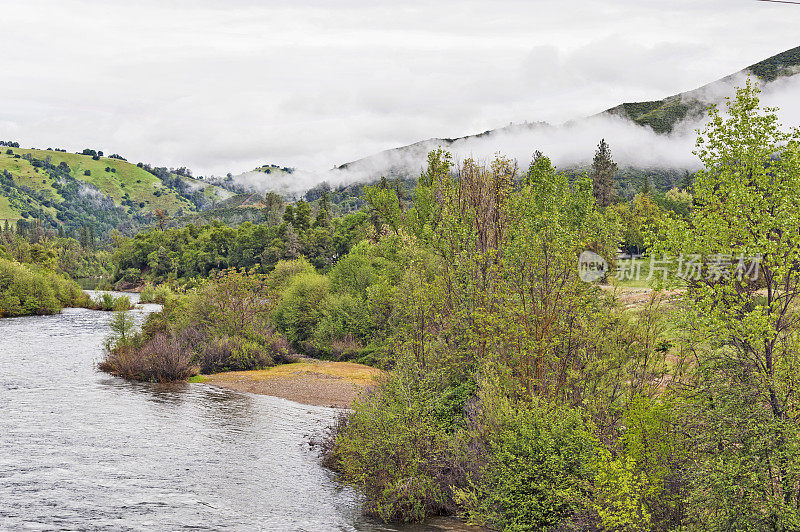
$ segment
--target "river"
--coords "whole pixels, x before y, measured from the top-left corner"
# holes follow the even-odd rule
[[[336,481],[333,474],[321,466],[317,452],[309,447],[308,436],[319,435],[337,414],[333,409],[306,406],[282,399],[223,390],[204,384],[163,385],[127,382],[96,371],[111,314],[81,309],[67,309],[55,316],[0,319],[0,530],[195,530],[370,531],[451,529],[450,524],[401,527],[380,524],[362,516],[360,494]],[[144,304],[134,311],[140,320],[157,306]]]

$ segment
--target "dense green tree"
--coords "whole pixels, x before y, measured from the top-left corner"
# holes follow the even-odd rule
[[[637,194],[630,202],[617,204],[614,209],[618,216],[623,228],[622,245],[627,252],[633,254],[642,254],[646,248],[646,237],[653,233],[657,233],[666,225],[667,221],[665,214],[649,194]]]
[[[402,223],[402,212],[396,189],[390,187],[384,177],[384,179],[380,185],[366,187],[364,197],[369,207],[368,212],[370,216],[370,220],[374,229],[376,237],[379,237],[382,232],[384,227],[388,227],[393,233],[397,234]]]
[[[278,329],[293,343],[298,346],[311,339],[315,328],[322,314],[324,302],[330,291],[328,279],[316,273],[304,273],[293,277],[282,298],[275,309],[274,320]]]
[[[708,261],[703,277],[690,283],[683,312],[687,319],[685,329],[695,372],[689,372],[684,428],[696,453],[691,472],[692,492],[690,508],[701,528],[719,530],[791,530],[800,527],[800,456],[796,414],[800,408],[800,367],[797,320],[797,298],[800,293],[800,202],[800,131],[784,132],[773,109],[760,109],[758,89],[748,82],[727,105],[727,115],[712,107],[709,123],[698,140],[697,153],[704,165],[695,182],[696,205],[688,223],[675,223],[671,241],[673,253],[697,253]]]
[[[295,210],[294,219],[292,223],[295,229],[300,233],[302,233],[309,229],[311,225],[311,207],[305,200],[299,200],[296,205]]]
[[[521,406],[504,402],[502,406],[492,410],[491,431],[488,436],[488,460],[481,472],[480,486],[473,490],[458,490],[456,495],[470,521],[490,525],[500,530],[529,531],[551,530],[570,522],[576,529],[584,511],[583,502],[591,491],[592,463],[595,445],[591,432],[577,410],[562,408],[552,410],[528,405]]]
[[[387,315],[392,326],[381,361],[396,369],[379,397],[358,407],[351,422],[337,440],[337,458],[345,478],[366,490],[370,510],[382,517],[412,519],[454,507],[453,487],[461,488],[460,504],[474,520],[522,530],[537,529],[591,511],[581,499],[591,483],[592,439],[575,412],[566,425],[519,424],[520,420],[544,417],[548,409],[596,403],[589,390],[602,389],[605,395],[592,412],[608,426],[608,404],[621,408],[620,382],[636,383],[649,377],[650,367],[635,379],[617,344],[605,346],[610,333],[599,334],[583,318],[589,312],[597,324],[604,323],[596,289],[578,279],[577,256],[588,247],[607,256],[616,249],[616,224],[596,208],[588,179],[571,184],[566,175],[557,175],[545,158],[534,164],[521,189],[515,190],[516,163],[500,156],[486,167],[468,159],[451,178],[449,158],[440,152],[429,156],[429,166],[420,179],[415,197],[426,201],[402,214],[386,189],[376,185],[372,208],[385,231],[378,232],[376,243],[365,242],[335,267],[331,275],[333,289],[365,294],[373,317],[372,334],[379,335],[378,316]],[[400,243],[390,262],[403,264],[394,281],[371,251],[393,241]],[[469,465],[450,466],[461,440],[477,455]],[[558,464],[546,460],[550,447],[573,446],[580,449]],[[476,395],[485,385],[476,375],[502,375],[502,386]],[[494,419],[506,419],[501,424],[465,417],[466,405]],[[488,463],[472,481],[453,469],[479,467]],[[492,398],[507,398],[509,417],[500,415]],[[413,476],[413,487],[400,492],[401,478]],[[542,435],[552,429],[553,438],[546,442]],[[547,419],[566,419],[559,413]]]
[[[436,199],[436,191],[442,189],[446,184],[453,166],[452,157],[450,153],[439,148],[430,152],[427,157],[427,168],[419,176],[413,204],[408,213],[408,222],[409,230],[421,241],[430,240],[437,229],[439,220]]]

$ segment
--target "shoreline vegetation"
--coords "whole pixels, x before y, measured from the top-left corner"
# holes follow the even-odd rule
[[[591,182],[560,180],[545,157],[536,157],[522,180],[501,156],[485,167],[466,160],[455,172],[435,153],[420,180],[413,208],[398,211],[390,193],[380,205],[385,227],[407,240],[414,253],[400,291],[408,294],[393,367],[377,392],[361,403],[333,430],[326,447],[326,461],[346,481],[365,492],[367,511],[386,520],[416,521],[431,515],[452,514],[501,530],[754,530],[775,531],[800,529],[800,386],[800,202],[800,130],[782,128],[773,109],[760,107],[757,88],[748,81],[726,105],[725,113],[712,106],[707,127],[698,136],[696,153],[704,166],[692,182],[690,208],[685,215],[660,213],[646,192],[628,204],[614,202],[614,166],[602,141],[596,155]],[[642,238],[650,258],[692,258],[703,270],[694,275],[676,270],[649,292],[640,278],[623,297],[580,280],[575,258],[589,250],[614,266],[618,241],[633,242]],[[636,228],[624,223],[631,206],[646,214]]]
[[[94,303],[74,279],[108,275],[110,253],[94,247],[94,242],[83,245],[75,239],[65,236],[62,229],[57,233],[51,229],[46,229],[40,220],[17,221],[13,227],[7,220],[0,227],[0,318],[55,314],[68,307],[93,308],[100,310],[113,310],[123,304],[106,299]]]
[[[283,218],[259,224],[159,227],[128,238],[116,236],[108,270],[115,286],[142,286],[142,299],[164,305],[137,329],[127,310],[115,312],[101,370],[137,381],[192,381],[334,405],[353,402],[319,446],[325,465],[365,495],[365,512],[386,521],[412,522],[450,514],[476,525],[511,531],[558,530],[668,531],[673,530],[800,530],[800,221],[800,130],[785,132],[773,110],[760,107],[758,88],[747,82],[721,111],[713,106],[695,149],[704,169],[686,179],[682,189],[654,193],[648,181],[633,198],[618,198],[617,169],[606,141],[599,143],[590,176],[565,175],[538,151],[526,171],[501,154],[486,164],[469,159],[456,163],[444,149],[433,150],[412,194],[387,178],[363,189],[363,210],[334,217],[326,189],[283,208]],[[26,241],[3,233],[12,250],[35,286],[54,281],[53,302],[60,285],[40,270],[41,250],[22,259]],[[654,275],[602,285],[583,276],[623,267],[621,254],[646,256],[627,265]],[[661,267],[667,257],[678,258],[678,269],[692,263],[696,275]]]
[[[0,254],[0,317],[14,317],[55,314],[66,307],[86,307],[92,304],[87,294],[73,281],[45,267],[17,262]]]
[[[101,311],[117,311],[130,310],[134,307],[126,296],[115,296],[109,293],[100,294],[97,298],[90,297],[75,281],[47,268],[0,258],[0,318],[51,315],[61,312],[65,308],[82,308]]]
[[[164,301],[161,311],[149,314],[141,330],[137,331],[126,312],[117,312],[111,323],[112,335],[106,343],[106,356],[97,367],[103,371],[132,380],[165,382],[188,379],[200,373],[208,374],[226,371],[241,371],[267,368],[276,364],[294,361],[299,358],[290,345],[276,330],[270,319],[274,301],[267,291],[270,280],[264,275],[224,272],[195,289],[182,294],[165,293],[163,298],[145,293],[145,301]]]

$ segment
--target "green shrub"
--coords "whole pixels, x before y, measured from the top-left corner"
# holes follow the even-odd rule
[[[351,253],[340,259],[330,272],[331,285],[334,291],[341,292],[347,292],[365,297],[367,288],[377,282],[379,277],[378,273],[373,265],[373,261],[370,257],[357,253],[355,249]]]
[[[108,293],[103,293],[98,301],[98,305],[100,310],[110,311],[114,309],[116,301],[115,295]]]
[[[94,310],[111,311],[129,310],[133,308],[129,298],[123,295],[119,296],[115,296],[110,293],[102,293],[98,300],[92,302],[91,306]]]
[[[53,272],[47,272],[46,274],[55,296],[62,307],[87,307],[89,302],[89,297],[76,282]]]
[[[281,355],[288,355],[289,347],[285,340],[276,334],[269,338],[261,341],[256,341],[238,336],[230,336],[214,337],[205,345],[199,349],[199,360],[201,372],[206,374],[224,371],[235,371],[259,369],[273,365]]]
[[[313,273],[304,272],[293,276],[276,307],[273,317],[278,330],[286,336],[288,340],[294,344],[299,345],[311,339],[315,329],[323,315],[323,305],[330,293],[329,281],[326,277]]]
[[[169,286],[170,285],[162,284],[155,286],[151,283],[147,283],[140,293],[139,302],[142,303],[154,303],[164,305],[169,300],[176,296]]]
[[[564,408],[526,407],[522,404],[511,406],[507,406],[497,413],[500,423],[489,431],[485,465],[470,488],[458,490],[456,498],[471,522],[491,525],[501,530],[516,531],[537,531],[554,529],[571,520],[580,520],[587,512],[593,476],[592,463],[595,450],[595,441],[590,430],[577,410]]]
[[[665,401],[655,401],[642,397],[634,397],[623,416],[624,432],[620,442],[622,447],[615,457],[605,448],[596,455],[595,501],[594,506],[598,512],[604,527],[613,530],[669,529],[681,520],[681,504],[684,494],[679,490],[668,490],[667,484],[680,488],[680,484],[674,481],[679,455],[676,445],[675,428],[671,419],[672,405]]]
[[[118,335],[109,346],[107,356],[99,369],[133,380],[183,380],[199,372],[210,373],[222,371],[260,369],[276,363],[293,360],[293,354],[288,343],[275,329],[270,317],[275,299],[267,287],[265,276],[227,272],[219,275],[186,294],[176,294],[161,287],[145,289],[156,298],[160,292],[164,297],[164,306],[161,311],[148,315],[141,332],[124,342]]]
[[[381,389],[379,394],[355,406],[347,423],[340,427],[327,457],[327,463],[340,471],[343,479],[361,489],[366,496],[365,511],[384,520],[417,521],[429,516],[454,511],[451,486],[456,483],[452,475],[455,470],[454,448],[455,438],[440,425],[430,408],[430,399],[438,395],[434,379],[422,381],[408,378],[408,374],[397,370]]]
[[[193,361],[193,354],[188,344],[180,337],[160,332],[139,346],[136,339],[126,341],[116,342],[113,348],[107,351],[104,360],[98,364],[98,369],[129,380],[160,382],[168,382],[185,380],[197,374],[199,369]]]
[[[268,282],[270,289],[279,291],[287,288],[295,276],[302,274],[314,274],[316,271],[311,263],[303,257],[292,260],[282,260],[277,263],[269,276]]]
[[[331,294],[324,302],[320,319],[313,332],[314,342],[318,349],[326,349],[331,350],[337,342],[357,343],[369,337],[370,319],[366,302],[360,298],[345,294]]]

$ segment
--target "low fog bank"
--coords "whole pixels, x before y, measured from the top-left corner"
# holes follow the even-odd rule
[[[499,153],[516,159],[522,167],[526,167],[537,149],[551,158],[556,166],[564,168],[590,166],[597,145],[603,137],[609,143],[614,159],[620,166],[647,169],[698,170],[701,164],[693,152],[698,130],[704,126],[705,118],[692,117],[676,125],[671,134],[660,134],[624,118],[605,113],[555,126],[540,123],[513,125],[480,135],[454,140],[430,139],[407,146],[382,152],[324,172],[295,171],[290,174],[265,174],[261,172],[247,172],[233,177],[234,181],[249,190],[261,192],[273,191],[287,195],[298,195],[322,182],[335,186],[372,181],[382,177],[416,177],[425,166],[427,153],[440,146],[452,153],[456,161],[468,158],[487,161]],[[800,75],[780,79],[763,87],[762,105],[780,108],[779,115],[786,127],[800,126]],[[746,75],[738,74],[682,95],[687,100],[721,104],[725,98],[734,95],[736,86],[744,85]]]

